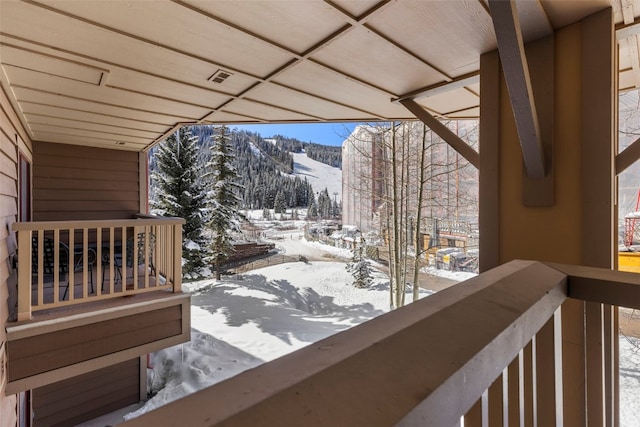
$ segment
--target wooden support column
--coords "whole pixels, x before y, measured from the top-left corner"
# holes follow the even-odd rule
[[[552,37],[525,45],[514,64],[505,63],[503,53],[491,52],[481,56],[480,185],[480,270],[484,271],[513,259],[532,259],[609,268],[613,266],[615,244],[614,175],[616,67],[611,8],[587,17],[580,22],[556,30]],[[532,360],[526,362],[525,371],[534,371],[535,383],[524,379],[524,395],[533,395],[533,401],[525,404],[525,423],[536,420],[538,425],[553,426],[616,425],[610,422],[617,412],[615,397],[616,312],[610,307],[570,300],[564,304],[561,311],[532,344]],[[527,181],[531,177],[518,121],[539,117],[541,136],[546,125],[553,143],[549,148],[551,162],[545,163],[546,175],[552,175],[552,203],[529,203],[527,192],[548,191],[542,188],[532,190]],[[542,89],[549,92],[537,103],[535,116],[512,107],[517,98],[533,92],[528,90],[512,91],[509,76],[525,56],[528,62],[532,91],[538,93],[537,79],[551,71],[550,86]],[[553,63],[548,64],[549,51],[553,53]],[[544,46],[545,42],[552,44],[552,50]],[[509,398],[509,413],[514,409]]]
[[[606,268],[613,268],[617,237],[614,208],[615,149],[617,145],[617,125],[616,120],[617,88],[616,43],[611,9],[592,15],[583,21],[583,47],[582,51],[583,87],[582,101],[583,131],[582,168],[584,172],[582,178],[582,265]],[[585,325],[586,405],[588,413],[587,425],[612,425],[612,414],[618,414],[618,407],[612,394],[613,382],[612,368],[619,362],[611,357],[617,344],[617,325],[612,325],[611,306],[591,302],[585,304]]]
[[[479,248],[481,255],[479,261],[479,271],[482,273],[500,265],[501,220],[500,215],[500,117],[501,79],[499,54],[495,51],[480,56],[481,70],[481,91],[480,106],[481,115],[480,126],[480,156],[479,179],[479,228],[482,234],[479,244]]]

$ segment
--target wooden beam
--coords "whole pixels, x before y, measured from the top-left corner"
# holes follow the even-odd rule
[[[473,165],[477,168],[479,168],[480,162],[480,157],[477,151],[476,151],[449,129],[442,123],[412,99],[404,99],[399,102],[414,114],[414,115],[452,147],[457,152]]]
[[[416,90],[402,95],[397,98],[392,100],[392,102],[399,102],[408,99],[413,99],[421,97],[426,97],[438,95],[444,93],[470,85],[479,83],[480,79],[480,75],[479,72],[472,72],[455,78],[450,81],[445,81]]]
[[[640,158],[640,138],[638,138],[630,145],[621,152],[615,156],[615,170],[616,176],[620,174],[634,163]]]
[[[640,18],[636,18],[632,23],[627,24],[623,23],[617,24],[615,28],[616,36],[619,41],[636,35],[640,35]]]
[[[544,153],[542,144],[533,92],[531,85],[520,25],[514,0],[489,0],[489,4],[497,40],[498,48],[507,87],[510,96],[513,113],[522,151],[524,163],[528,176],[532,178],[542,178],[546,175]]]
[[[640,275],[636,273],[624,272],[591,267],[547,263],[547,265],[567,275],[568,279],[568,296],[571,298],[636,309],[640,309]]]

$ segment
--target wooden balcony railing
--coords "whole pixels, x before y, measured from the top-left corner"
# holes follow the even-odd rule
[[[616,332],[605,327],[616,306],[640,308],[640,275],[599,269],[546,264],[530,261],[513,261],[467,281],[265,364],[127,422],[123,426],[171,425],[206,426],[404,426],[459,426],[463,418],[465,427],[495,425],[547,426],[576,425],[616,425],[615,402],[617,392],[613,357],[617,357]],[[575,336],[565,336],[563,318],[573,310],[577,313],[578,323]],[[579,375],[574,382],[564,380],[563,369],[571,370],[574,364]],[[582,387],[582,394],[562,397],[576,386]]]
[[[30,319],[33,312],[52,308],[165,289],[181,292],[181,274],[182,218],[142,217],[137,219],[35,222],[13,223],[13,229],[18,235],[18,321]]]

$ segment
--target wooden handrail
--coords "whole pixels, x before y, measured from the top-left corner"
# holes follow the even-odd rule
[[[244,426],[248,425],[361,426],[381,426],[404,425],[439,426],[455,425],[521,350],[552,316],[567,297],[566,276],[555,269],[537,262],[515,261],[321,341],[158,409],[124,425]]]
[[[32,230],[31,231],[75,228],[73,229],[90,228],[95,228],[99,227],[104,228],[111,226],[118,227],[130,227],[139,226],[148,221],[153,221],[151,225],[171,225],[184,224],[185,220],[181,218],[165,217],[155,217],[151,218],[127,219],[99,220],[47,221],[19,222],[12,223],[12,231]]]
[[[517,384],[549,380],[546,374],[536,379],[524,366],[540,356],[551,371],[551,397],[537,400],[533,407],[550,415],[561,424],[563,411],[562,384],[561,305],[570,298],[583,298],[604,303],[637,307],[640,302],[640,280],[637,275],[606,270],[527,261],[513,261],[397,310],[393,311],[162,407],[127,422],[122,426],[169,425],[210,426],[226,427],[254,425],[355,426],[379,427],[398,426],[455,426],[465,415],[465,425],[486,425],[481,420],[488,416],[489,388],[500,377],[509,382],[514,368]],[[519,411],[524,411],[523,393],[512,407],[503,381],[503,393],[498,397],[500,408]]]

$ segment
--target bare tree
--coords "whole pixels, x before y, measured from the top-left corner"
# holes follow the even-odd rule
[[[349,160],[343,158],[343,173],[348,184],[343,192],[352,199],[345,201],[343,211],[356,210],[360,213],[370,211],[368,204],[379,207],[375,210],[379,217],[379,232],[385,242],[388,252],[391,308],[405,305],[405,288],[410,276],[413,283],[413,300],[418,299],[419,283],[419,274],[424,253],[422,233],[426,219],[434,221],[438,218],[455,220],[462,219],[467,220],[476,213],[466,205],[478,198],[465,196],[477,183],[475,171],[468,171],[472,167],[420,122],[402,122],[371,125],[361,134],[355,132],[352,138],[363,138],[354,144],[360,168],[356,177],[353,171],[344,172]],[[477,132],[477,125],[467,125],[466,139],[473,139],[473,134]],[[363,231],[367,230],[365,224],[354,223]],[[360,201],[360,206],[347,206]]]

